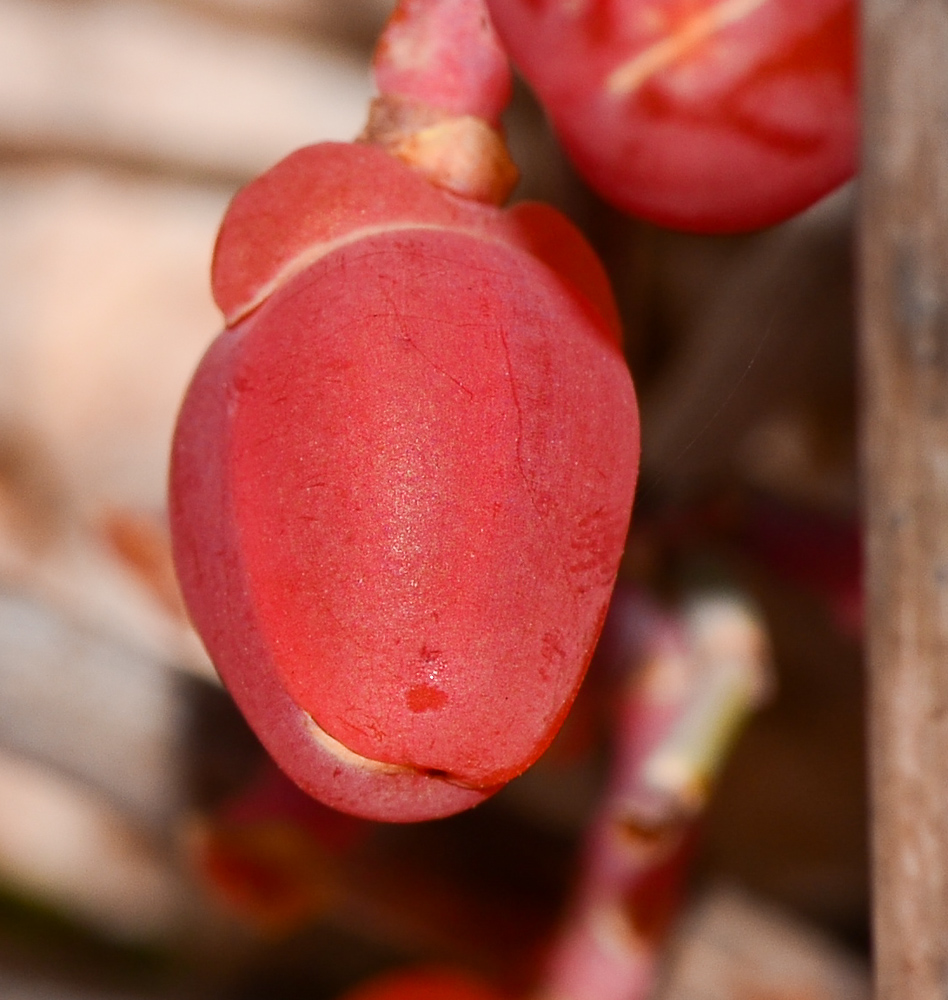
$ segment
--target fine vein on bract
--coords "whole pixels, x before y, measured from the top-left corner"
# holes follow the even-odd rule
[[[694,17],[672,35],[652,45],[612,71],[606,80],[606,90],[616,96],[625,96],[640,88],[648,79],[677,60],[721,29],[750,15],[768,0],[723,0],[721,2]]]

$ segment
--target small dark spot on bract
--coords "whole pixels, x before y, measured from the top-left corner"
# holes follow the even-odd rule
[[[424,768],[420,770],[426,777],[438,779],[445,779],[449,777],[451,773],[446,770],[438,768]]]
[[[439,688],[429,684],[422,684],[410,688],[407,693],[406,698],[409,709],[413,712],[418,713],[440,709],[445,705],[448,699],[447,694]]]

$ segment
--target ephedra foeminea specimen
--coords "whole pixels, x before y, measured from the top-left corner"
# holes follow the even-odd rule
[[[314,145],[295,152],[236,195],[221,226],[212,283],[227,325],[204,357],[184,400],[173,447],[170,502],[176,566],[191,616],[225,684],[274,759],[302,788],[331,806],[370,818],[407,821],[447,815],[480,802],[530,765],[549,744],[576,694],[601,627],[622,552],[634,490],[639,453],[636,398],[619,346],[618,322],[608,283],[593,252],[566,218],[539,203],[500,208],[515,176],[496,124],[509,93],[509,70],[480,2],[415,0],[400,7],[379,44],[375,70],[381,92],[360,143]]]

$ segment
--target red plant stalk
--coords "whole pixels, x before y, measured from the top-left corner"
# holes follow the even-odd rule
[[[372,102],[368,122],[360,140],[381,146],[424,174],[438,186],[471,200],[500,205],[506,200],[519,177],[499,129],[499,119],[511,96],[511,73],[508,59],[497,38],[483,0],[401,0],[379,39],[373,59],[374,76],[380,96]]]
[[[578,891],[549,958],[539,996],[553,1000],[640,1000],[650,995],[655,983],[662,945],[678,906],[699,817],[707,801],[713,781],[743,723],[763,699],[770,685],[768,644],[761,621],[745,598],[733,593],[711,592],[692,597],[677,615],[662,611],[646,596],[625,592],[617,594],[613,608],[627,624],[624,655],[632,675],[616,711],[614,761],[603,804],[587,835]]]

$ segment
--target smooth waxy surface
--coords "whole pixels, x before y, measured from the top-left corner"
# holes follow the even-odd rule
[[[855,5],[853,0],[594,0],[580,4],[559,0],[488,0],[495,26],[511,54],[547,108],[573,161],[591,184],[618,207],[663,225],[710,232],[747,230],[779,221],[808,206],[854,174],[857,140],[855,49]]]
[[[374,227],[314,255],[211,347],[184,402],[173,457],[171,501],[177,568],[192,616],[225,682],[264,742],[294,780],[329,804],[375,818],[415,820],[471,806],[528,766],[549,742],[570,705],[597,637],[623,545],[636,474],[638,434],[634,394],[611,326],[578,287],[600,288],[588,259],[569,281],[520,247],[560,231],[544,213],[524,214],[510,243],[500,238],[502,214],[491,209],[495,222],[477,229]],[[285,248],[259,255],[267,267],[243,275],[249,290],[300,250],[292,237]]]

